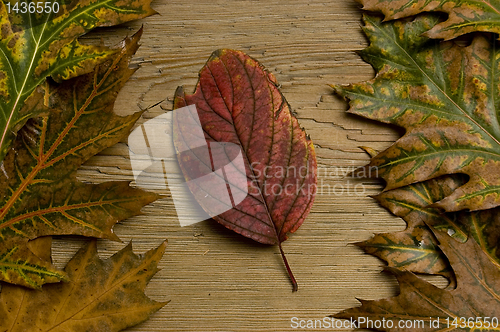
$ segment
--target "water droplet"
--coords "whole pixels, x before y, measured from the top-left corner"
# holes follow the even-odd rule
[[[454,229],[449,228],[447,231],[447,234],[450,236],[452,236],[456,233]]]
[[[4,175],[6,179],[9,179],[9,177],[5,169],[3,161],[1,164],[0,162],[0,169]]]

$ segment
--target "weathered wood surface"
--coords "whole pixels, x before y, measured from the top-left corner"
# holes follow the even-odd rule
[[[244,51],[263,63],[274,74],[282,85],[282,91],[315,144],[319,168],[319,192],[311,213],[303,226],[282,245],[299,284],[299,291],[293,294],[278,248],[259,245],[230,232],[213,222],[207,221],[188,227],[179,227],[170,197],[160,200],[143,209],[144,214],[117,225],[115,231],[124,242],[133,241],[136,252],[143,252],[158,245],[166,238],[170,243],[160,265],[162,269],[150,283],[147,292],[153,299],[172,301],[148,321],[130,331],[292,331],[290,318],[319,319],[358,304],[355,298],[374,299],[395,295],[397,289],[394,278],[380,273],[383,263],[349,244],[368,239],[374,232],[404,230],[404,222],[385,211],[369,196],[375,194],[383,188],[377,181],[361,180],[345,176],[351,170],[368,162],[368,156],[358,146],[368,146],[381,151],[399,136],[395,130],[345,113],[346,103],[333,95],[329,84],[356,82],[372,78],[373,70],[358,57],[355,51],[364,48],[367,43],[361,31],[361,11],[354,1],[324,1],[310,0],[276,1],[195,1],[153,0],[153,7],[161,14],[115,28],[102,29],[86,37],[88,42],[101,42],[112,45],[144,24],[142,43],[134,61],[140,68],[118,97],[116,112],[129,113],[165,100],[162,104],[144,113],[144,119],[151,118],[170,108],[176,86],[184,85],[188,92],[195,88],[198,72],[213,51],[220,48],[231,48]],[[90,160],[79,173],[81,180],[97,182],[113,179],[132,179],[127,147],[124,141]],[[54,244],[54,261],[62,266],[82,242],[78,240],[60,240]],[[100,252],[105,258],[125,244],[99,240]],[[350,331],[343,329],[328,329],[332,331]]]

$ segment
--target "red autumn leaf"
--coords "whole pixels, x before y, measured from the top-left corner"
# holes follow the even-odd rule
[[[199,81],[193,95],[185,95],[182,87],[177,90],[173,109],[191,105],[197,106],[189,109],[191,116],[180,116],[174,111],[174,144],[178,153],[179,163],[191,191],[204,210],[223,226],[263,244],[278,245],[295,290],[297,286],[280,244],[287,239],[287,234],[296,231],[303,222],[311,209],[316,191],[316,160],[313,144],[290,111],[288,103],[280,92],[274,75],[266,71],[258,62],[242,52],[231,50],[219,50],[214,52],[200,73]],[[221,169],[223,173],[223,187],[212,182],[202,183],[188,180],[197,179]],[[227,191],[231,194],[230,209],[220,214],[215,212],[222,203],[218,194]],[[204,141],[211,151],[209,156],[198,149],[200,137],[196,137],[196,126],[203,128]],[[244,166],[221,167],[232,161],[241,150]],[[245,193],[240,203],[236,203],[234,196]],[[243,174],[243,181],[233,180],[237,174]]]

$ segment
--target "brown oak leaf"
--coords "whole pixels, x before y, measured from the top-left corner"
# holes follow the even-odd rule
[[[144,293],[145,287],[158,270],[157,265],[165,250],[166,242],[157,248],[139,256],[133,253],[131,244],[104,261],[97,256],[96,240],[87,244],[69,261],[64,270],[70,281],[61,283],[44,285],[40,291],[3,283],[0,295],[0,329],[7,332],[75,331],[95,332],[108,331],[119,331],[147,320],[151,314],[157,311],[169,302],[152,301]],[[47,260],[50,256],[50,237],[38,239],[36,247],[31,249]]]
[[[460,36],[464,34],[479,31],[500,33],[500,2],[493,0],[484,0],[480,1],[470,0],[439,0],[435,1],[421,0],[357,0],[363,5],[363,9],[382,12],[387,20],[397,19],[415,15],[425,12],[439,12],[448,14],[447,20],[438,24],[424,34],[432,38],[441,38],[447,40]]]
[[[431,225],[436,229],[445,232],[457,240],[465,242],[469,236],[473,237],[493,263],[500,267],[500,208],[471,212],[462,211],[451,213],[442,213],[437,209],[428,206],[446,196],[462,185],[466,180],[463,176],[453,175],[430,180],[381,193],[375,197],[382,205],[394,214],[404,219],[409,226],[402,232],[377,234],[371,239],[357,244],[368,253],[376,256],[387,262],[388,266],[417,273],[434,274],[440,274],[454,280],[448,261],[437,245],[435,239],[427,225]]]
[[[452,267],[457,280],[457,286],[454,290],[442,289],[427,282],[410,272],[389,268],[390,272],[396,276],[400,286],[400,294],[396,297],[380,300],[370,301],[360,300],[362,305],[358,307],[349,309],[332,316],[341,319],[353,319],[357,321],[357,327],[388,331],[498,331],[499,327],[500,299],[500,270],[483,251],[479,245],[471,238],[465,243],[458,242],[444,233],[436,231],[435,235],[439,242],[439,248],[444,252]]]

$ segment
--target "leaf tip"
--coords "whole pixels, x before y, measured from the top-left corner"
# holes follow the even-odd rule
[[[112,241],[122,243],[124,242],[114,233],[112,229],[111,229],[109,233],[108,235],[107,233],[107,238]]]
[[[178,86],[175,92],[174,97],[174,102],[173,109],[176,109],[181,108],[187,105],[185,98],[185,91],[183,86]]]
[[[168,241],[166,238],[158,248],[158,250],[162,251],[163,252],[164,252],[168,243]]]
[[[364,146],[359,146],[359,148],[363,150],[365,152],[372,158],[373,158],[379,153],[376,150],[370,147]]]
[[[161,308],[162,308],[171,302],[171,300],[166,301],[158,302],[158,304],[161,310]]]
[[[353,243],[350,244],[358,247],[364,250],[365,250],[365,249],[367,246],[367,241],[362,241]]]

